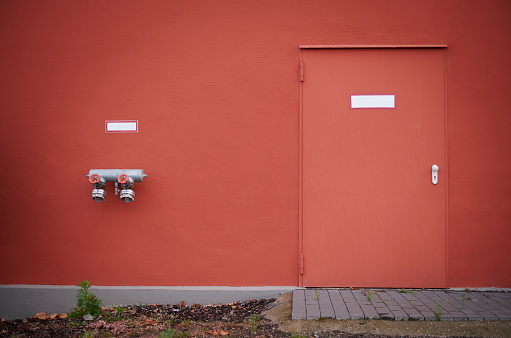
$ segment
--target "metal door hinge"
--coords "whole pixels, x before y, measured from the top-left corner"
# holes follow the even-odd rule
[[[304,65],[303,61],[300,61],[300,81],[303,82],[304,80]]]
[[[302,254],[300,254],[300,260],[299,265],[300,275],[303,275],[304,271],[304,255]]]

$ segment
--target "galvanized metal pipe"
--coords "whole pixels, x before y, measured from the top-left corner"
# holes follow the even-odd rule
[[[86,177],[89,177],[94,174],[98,174],[100,177],[104,178],[106,182],[117,182],[118,176],[122,174],[126,174],[136,182],[143,182],[143,179],[149,175],[145,174],[143,169],[91,169]]]

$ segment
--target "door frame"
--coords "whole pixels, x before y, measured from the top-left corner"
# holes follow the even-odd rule
[[[303,248],[303,151],[303,82],[306,78],[306,71],[304,70],[303,55],[304,50],[313,49],[403,49],[432,48],[445,50],[444,65],[444,159],[447,169],[445,176],[446,180],[445,197],[445,285],[448,289],[450,285],[450,261],[449,240],[448,205],[449,175],[448,170],[449,166],[448,161],[448,141],[447,106],[447,79],[448,75],[447,62],[447,45],[440,44],[438,45],[299,45],[299,136],[299,213],[298,246],[299,250],[298,255],[298,283],[299,287],[303,287],[303,275],[306,262],[304,257]]]

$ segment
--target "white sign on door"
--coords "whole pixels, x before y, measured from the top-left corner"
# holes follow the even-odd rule
[[[351,108],[357,109],[360,108],[395,108],[395,95],[351,95]]]
[[[137,133],[138,131],[138,120],[108,120],[106,121],[105,122],[105,132],[108,133]]]

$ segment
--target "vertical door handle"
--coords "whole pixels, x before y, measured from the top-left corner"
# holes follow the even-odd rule
[[[433,184],[437,184],[438,182],[438,173],[439,167],[437,165],[433,165],[432,168],[432,182]]]

